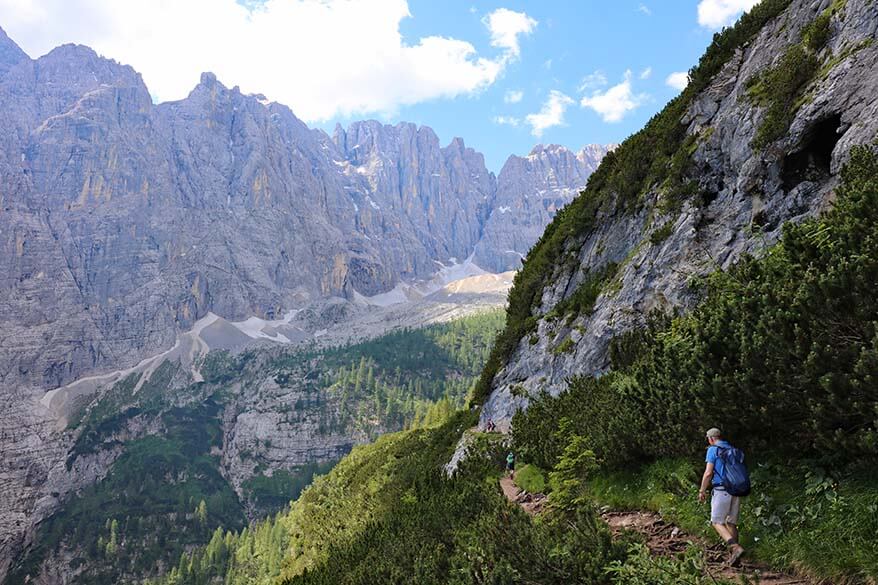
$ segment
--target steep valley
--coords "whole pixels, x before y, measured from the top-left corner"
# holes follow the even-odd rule
[[[754,571],[745,580],[771,574],[780,582],[873,583],[878,579],[878,479],[875,475],[878,398],[878,306],[876,302],[878,206],[878,83],[874,69],[878,15],[871,0],[765,0],[716,37],[689,76],[689,86],[642,129],[617,147],[591,176],[584,192],[554,217],[514,278],[503,332],[498,336],[469,407],[437,426],[393,434],[357,448],[281,514],[246,531],[218,533],[211,544],[186,555],[160,583],[272,581],[285,584],[390,583],[499,583],[714,584],[724,582],[706,559],[729,554],[709,525],[698,488],[704,467],[705,429],[719,425],[746,454],[754,489],[745,502],[739,538]],[[610,532],[598,510],[650,510],[711,545],[694,542],[680,554],[655,555],[637,534]],[[543,510],[533,518],[504,497],[497,482],[511,450],[518,487],[542,491]]]
[[[325,473],[355,445],[406,427],[436,424],[465,403],[502,321],[502,313],[495,309],[423,328],[405,329],[346,346],[257,347],[234,353],[219,349],[199,358],[200,382],[188,380],[179,361],[164,359],[141,385],[142,372],[133,372],[99,391],[99,398],[80,410],[69,413],[68,425],[76,437],[66,462],[69,470],[85,461],[96,461],[106,470],[101,480],[72,493],[59,510],[39,525],[32,544],[12,567],[6,582],[83,583],[112,583],[137,580],[164,573],[193,545],[206,545],[215,528],[240,529],[248,523],[285,508],[317,473]]]
[[[0,101],[0,127],[12,138],[0,145],[0,328],[0,391],[9,406],[0,411],[0,577],[7,583],[309,584],[454,583],[717,584],[704,548],[714,537],[697,490],[704,463],[704,429],[718,425],[746,452],[754,487],[745,504],[740,539],[753,566],[812,583],[874,583],[878,578],[878,301],[878,11],[875,0],[761,0],[733,26],[716,33],[679,96],[621,145],[587,147],[577,154],[556,145],[536,145],[527,157],[510,157],[497,177],[486,170],[481,155],[456,138],[447,147],[425,126],[362,121],[328,134],[307,128],[284,106],[226,87],[208,73],[185,100],[154,105],[137,73],[79,46],[63,46],[33,61],[0,32]],[[656,556],[633,534],[611,532],[599,510],[650,510],[699,540],[679,555]],[[518,488],[539,493],[540,511],[531,517],[504,497],[497,481],[512,454]]]
[[[362,121],[328,134],[308,127],[285,106],[222,84],[215,75],[206,72],[185,100],[155,104],[139,73],[82,45],[64,45],[33,59],[0,29],[0,236],[0,393],[8,407],[0,410],[0,576],[34,539],[39,525],[75,494],[104,479],[127,438],[163,433],[159,418],[118,421],[117,438],[97,451],[78,452],[83,433],[77,413],[133,407],[125,402],[100,404],[106,394],[157,395],[203,383],[201,363],[208,350],[228,350],[233,356],[250,347],[336,345],[371,338],[399,327],[415,327],[502,305],[514,271],[551,216],[575,195],[610,147],[592,145],[575,154],[562,147],[537,145],[527,157],[512,156],[498,176],[486,169],[483,156],[456,138],[443,147],[430,127]],[[352,439],[349,433],[324,448],[302,444],[281,459],[289,468],[336,457],[353,443],[375,435],[365,431]],[[262,433],[272,417],[271,387],[262,403],[255,399],[247,432]],[[252,469],[233,464],[237,492]]]

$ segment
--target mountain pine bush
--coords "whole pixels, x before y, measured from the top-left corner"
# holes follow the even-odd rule
[[[582,435],[600,459],[611,466],[665,456],[690,455],[703,447],[703,429],[718,425],[741,446],[754,452],[784,454],[840,465],[878,456],[878,273],[878,157],[870,148],[855,148],[843,172],[835,207],[820,218],[785,226],[782,240],[760,259],[746,257],[730,270],[713,274],[707,280],[707,297],[694,311],[682,317],[655,316],[646,328],[624,335],[613,342],[614,372],[600,378],[577,377],[561,397],[542,396],[513,420],[513,435],[519,448],[541,467],[552,468],[565,446],[565,435]]]

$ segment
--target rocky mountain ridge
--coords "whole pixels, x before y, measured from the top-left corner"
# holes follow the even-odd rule
[[[493,375],[481,418],[482,426],[490,419],[506,430],[513,415],[540,392],[561,393],[571,376],[599,374],[609,368],[609,344],[614,336],[643,324],[652,311],[686,310],[700,299],[699,284],[712,271],[729,267],[745,254],[758,254],[779,238],[784,223],[812,216],[831,205],[838,174],[853,146],[873,144],[878,136],[878,79],[871,64],[877,57],[878,12],[869,0],[830,1],[794,0],[768,3],[759,10],[779,9],[743,46],[738,47],[702,91],[685,93],[666,108],[666,114],[684,105],[683,114],[670,122],[686,130],[677,157],[687,161],[683,187],[674,192],[673,158],[656,183],[645,185],[633,205],[617,191],[587,214],[585,228],[566,237],[542,274],[544,285],[528,310],[533,327],[523,324],[524,335],[518,338]],[[805,81],[798,88],[788,81],[767,91],[789,95],[790,104],[770,110],[759,91],[779,68],[798,69]],[[789,128],[763,147],[759,142],[766,126],[789,113]],[[595,301],[580,312],[570,311],[579,293],[597,286]],[[613,154],[638,148],[634,137]],[[648,126],[637,138],[648,143],[648,132],[658,132]],[[589,188],[582,198],[599,196]],[[619,164],[636,165],[633,158]],[[620,168],[608,165],[608,174]],[[678,192],[689,197],[680,202]]]
[[[475,261],[479,266],[498,272],[517,269],[531,247],[539,238],[555,214],[575,197],[581,190],[573,185],[585,185],[589,176],[607,153],[617,145],[590,145],[575,153],[562,146],[537,144],[526,157],[510,156],[498,176],[494,204],[475,249]]]
[[[524,252],[531,241],[505,242],[507,217],[495,212],[495,199],[510,208],[509,194],[499,191],[497,178],[485,168],[483,157],[457,138],[444,148],[431,128],[404,123],[391,127],[372,121],[355,123],[331,137],[305,126],[287,107],[224,86],[207,72],[186,99],[154,105],[139,74],[82,46],[64,45],[33,61],[1,32],[0,100],[9,105],[0,116],[6,139],[0,148],[4,286],[0,290],[0,324],[19,342],[2,346],[3,383],[56,387],[92,371],[129,365],[172,344],[175,335],[211,311],[230,319],[272,318],[320,297],[379,294],[403,281],[431,278],[438,266],[462,262],[479,248],[478,259],[497,272],[516,267],[518,260],[498,262],[508,248]],[[538,225],[581,186],[603,150],[596,146],[577,159],[559,147],[544,157],[543,169],[556,189],[568,190],[535,218],[520,218]],[[514,164],[499,179],[499,185],[517,183]],[[482,242],[486,227],[492,235]]]
[[[0,392],[8,406],[0,414],[0,576],[16,550],[33,536],[35,526],[56,509],[69,492],[101,479],[120,450],[108,449],[67,462],[77,436],[65,427],[67,416],[119,380],[119,373],[139,366],[153,373],[166,354],[187,365],[212,343],[188,332],[210,315],[239,324],[255,319],[274,324],[297,308],[309,340],[324,332],[341,342],[340,316],[355,314],[360,324],[347,334],[373,335],[381,331],[379,321],[395,311],[392,323],[412,324],[420,318],[385,305],[433,294],[446,295],[429,309],[434,317],[486,302],[465,298],[469,284],[443,292],[435,277],[453,273],[490,279],[473,261],[487,225],[501,226],[510,215],[493,213],[499,180],[485,168],[483,157],[457,138],[444,148],[430,128],[359,121],[330,135],[307,127],[287,107],[221,84],[214,75],[206,72],[186,99],[154,105],[141,76],[132,68],[100,56],[85,46],[65,45],[32,60],[0,29],[0,229]],[[545,156],[545,167],[564,180],[552,184],[573,196],[601,151],[598,146],[576,159],[557,147]],[[528,243],[507,244],[497,235],[492,245],[481,244],[479,258],[488,259]],[[186,367],[180,383],[197,382],[198,370]],[[229,344],[250,343],[254,340],[238,330]],[[502,293],[493,294],[489,304],[502,303]],[[501,182],[515,182],[501,172]]]

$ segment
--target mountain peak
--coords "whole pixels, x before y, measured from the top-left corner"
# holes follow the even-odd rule
[[[29,60],[29,56],[8,36],[4,30],[0,26],[0,72],[4,72],[13,66],[25,60]]]
[[[199,85],[210,86],[217,84],[218,82],[216,75],[212,72],[202,72],[200,78]]]
[[[537,156],[544,153],[549,154],[558,154],[570,152],[568,148],[562,145],[556,144],[545,144],[539,143],[532,148],[528,156]]]
[[[44,56],[40,58],[40,61],[47,60],[64,60],[68,59],[85,60],[90,60],[101,59],[110,62],[117,63],[110,59],[102,59],[90,46],[73,43],[65,43],[54,48]]]
[[[462,137],[454,137],[449,144],[449,148],[453,148],[462,152],[466,149],[465,143]]]

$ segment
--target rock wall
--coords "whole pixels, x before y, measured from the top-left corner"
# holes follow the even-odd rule
[[[177,334],[211,311],[228,319],[272,318],[309,300],[330,296],[372,295],[390,290],[400,281],[430,278],[439,266],[465,261],[479,245],[479,257],[498,271],[516,267],[518,260],[497,263],[501,248],[525,251],[554,210],[583,185],[601,149],[575,156],[559,146],[525,160],[533,176],[524,188],[498,190],[498,180],[485,167],[483,157],[456,138],[444,149],[432,129],[405,123],[389,127],[373,121],[355,123],[331,137],[300,122],[287,107],[224,86],[208,72],[185,100],[154,105],[139,74],[82,46],[66,45],[32,61],[0,30],[0,132],[0,275],[0,325],[8,338],[0,346],[0,386],[26,385],[52,389],[88,373],[127,366],[172,345]],[[494,213],[495,202],[516,207],[516,222],[529,225],[523,236]],[[529,188],[546,184],[559,193],[519,210]],[[521,170],[511,159],[499,185],[516,184]]]
[[[651,310],[689,309],[699,298],[688,283],[715,270],[729,267],[744,254],[757,254],[779,238],[783,224],[817,214],[831,203],[838,173],[854,145],[873,144],[878,136],[878,74],[873,65],[878,56],[878,11],[870,0],[849,0],[831,18],[827,46],[818,54],[822,67],[804,91],[805,98],[786,135],[763,150],[756,150],[750,145],[767,112],[747,96],[748,81],[777,62],[789,46],[800,41],[804,28],[833,4],[830,0],[794,0],[780,16],[769,22],[750,44],[739,49],[707,88],[693,101],[681,122],[697,138],[692,156],[700,190],[711,195],[705,206],[686,203],[678,213],[661,212],[659,188],[651,189],[639,211],[600,210],[594,230],[569,243],[577,262],[553,267],[555,277],[544,291],[535,315],[540,320],[535,335],[524,338],[493,380],[493,391],[482,412],[482,425],[489,419],[506,429],[515,411],[528,405],[528,397],[543,391],[561,393],[571,375],[600,373],[609,367],[607,347],[614,336],[642,323]],[[589,270],[599,269],[611,261],[621,265],[614,281],[599,297],[591,314],[569,322],[543,318],[555,305],[572,294]],[[668,225],[671,235],[651,241],[650,235]],[[569,352],[555,350],[568,336],[574,343]]]
[[[8,406],[0,412],[0,578],[16,549],[32,535],[34,526],[60,504],[67,493],[103,477],[111,459],[65,468],[73,437],[53,410],[41,402],[47,391],[87,377],[125,369],[174,347],[181,334],[211,312],[236,322],[255,316],[270,320],[325,297],[359,298],[392,290],[402,281],[427,281],[440,269],[471,258],[478,247],[489,268],[500,269],[517,263],[491,263],[500,250],[530,247],[514,229],[498,228],[502,214],[493,213],[496,201],[507,201],[481,155],[456,138],[444,148],[431,128],[360,121],[330,135],[307,127],[287,107],[225,86],[207,72],[186,99],[155,105],[138,72],[78,45],[65,45],[33,60],[0,30],[0,332],[0,395]],[[589,166],[558,146],[551,155],[576,171],[562,171],[547,159],[534,172],[553,172],[552,186],[571,194],[584,185]],[[547,221],[553,210],[542,210],[530,219],[527,209],[516,217],[530,225]],[[489,242],[482,242],[487,225],[493,225]],[[515,182],[501,173],[499,184]]]
[[[558,211],[573,199],[586,184],[589,176],[597,167],[602,159],[614,146],[589,145],[575,154],[563,146],[538,144],[526,157],[510,156],[498,176],[496,196],[481,238],[475,248],[475,262],[481,267],[499,272],[518,269],[524,257]]]

